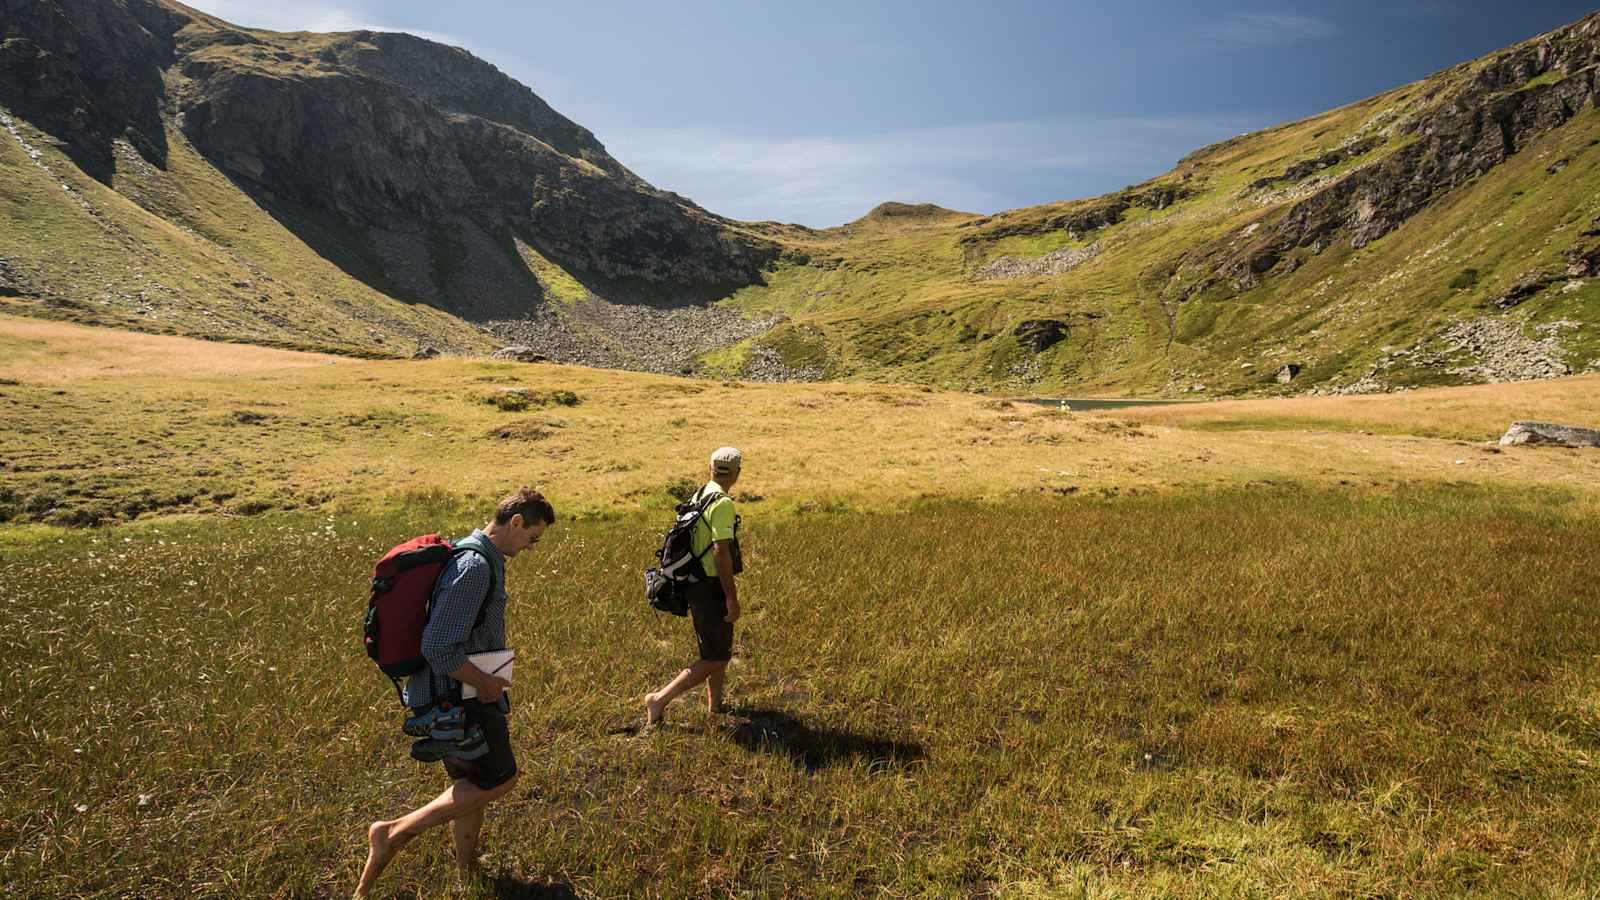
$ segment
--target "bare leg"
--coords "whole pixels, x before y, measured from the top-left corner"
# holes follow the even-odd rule
[[[688,668],[682,670],[674,680],[659,690],[646,695],[647,724],[656,724],[661,721],[665,708],[673,699],[691,689],[709,677],[713,668],[725,666],[725,663],[712,663],[698,660]]]
[[[369,855],[355,892],[356,897],[367,897],[379,876],[398,851],[418,835],[432,827],[472,813],[480,813],[484,806],[507,793],[516,783],[518,777],[514,776],[506,782],[486,791],[464,780],[457,781],[431,802],[398,819],[374,822],[368,829]]]
[[[477,856],[482,825],[485,811],[481,808],[475,811],[460,816],[450,822],[456,860],[463,877],[469,878],[477,873],[479,869]]]
[[[727,662],[713,663],[714,668],[709,672],[706,680],[708,711],[714,714],[722,712],[724,707],[723,700],[725,676]]]

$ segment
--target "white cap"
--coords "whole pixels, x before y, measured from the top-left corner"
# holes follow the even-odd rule
[[[739,472],[742,466],[742,453],[737,449],[730,446],[724,446],[711,453],[710,462],[714,474],[731,474]]]

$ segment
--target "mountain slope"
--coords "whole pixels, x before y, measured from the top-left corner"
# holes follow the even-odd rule
[[[1377,390],[1412,384],[1537,377],[1584,369],[1600,358],[1600,294],[1597,229],[1600,153],[1595,62],[1600,59],[1600,15],[1344,109],[1204,148],[1158,179],[1114,195],[915,226],[872,217],[832,231],[775,235],[810,255],[807,265],[780,265],[763,286],[742,291],[734,301],[750,309],[790,311],[793,320],[747,348],[746,359],[769,353],[842,377],[906,378],[972,387],[1160,392],[1305,389]],[[1299,373],[1286,389],[1274,377],[1285,365]],[[735,370],[745,358],[723,354],[718,363]]]
[[[0,105],[10,110],[5,161],[9,172],[0,207],[9,211],[0,245],[14,295],[37,295],[90,320],[139,325],[151,301],[163,310],[151,320],[198,333],[360,346],[374,330],[390,342],[481,349],[493,342],[459,320],[515,319],[544,308],[549,294],[598,292],[616,300],[672,303],[717,296],[748,282],[778,250],[677,196],[654,189],[613,159],[588,131],[558,114],[530,91],[463,51],[400,34],[286,35],[240,29],[172,3],[150,0],[0,0]],[[126,273],[153,268],[174,294],[128,302]],[[372,320],[361,331],[308,328],[305,317]],[[46,200],[53,191],[81,198],[80,209]],[[257,286],[257,280],[289,285],[281,291]],[[252,295],[237,298],[216,282]]]
[[[407,354],[424,345],[475,353],[513,339],[557,360],[743,377],[911,380],[982,390],[1134,393],[1371,392],[1415,385],[1546,377],[1595,368],[1600,357],[1600,89],[1600,15],[1356,104],[1198,150],[1168,173],[1115,194],[984,215],[892,202],[838,229],[727,221],[637,178],[586,131],[490,65],[460,50],[393,33],[281,34],[241,29],[165,0],[0,0],[0,300],[0,309],[129,327],[365,353]]]

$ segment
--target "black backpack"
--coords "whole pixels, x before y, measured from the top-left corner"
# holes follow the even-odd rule
[[[686,586],[702,581],[705,577],[701,562],[710,547],[696,555],[692,547],[694,530],[714,502],[725,494],[714,492],[702,497],[699,493],[676,507],[676,519],[666,534],[661,549],[655,554],[659,564],[646,570],[644,578],[646,598],[652,608],[678,616],[686,616],[688,609]],[[736,564],[736,573],[743,566]]]

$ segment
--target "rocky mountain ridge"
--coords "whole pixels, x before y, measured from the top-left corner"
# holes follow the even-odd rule
[[[895,201],[834,229],[729,221],[637,178],[592,135],[483,59],[403,33],[281,34],[239,28],[167,0],[0,0],[0,175],[0,309],[116,325],[403,356],[423,345],[479,353],[510,341],[557,361],[725,376],[897,379],[983,390],[1229,393],[1389,390],[1410,385],[1553,376],[1600,366],[1600,112],[1600,14],[1348,107],[1196,150],[1168,173],[1111,195],[982,215]]]
[[[719,295],[750,282],[777,250],[678,196],[654,189],[611,157],[589,131],[558,114],[528,89],[463,51],[402,34],[285,35],[241,29],[163,0],[2,0],[5,27],[0,102],[73,149],[74,161],[103,182],[111,183],[113,141],[126,138],[152,166],[165,167],[165,118],[206,158],[281,222],[353,276],[398,299],[432,305],[469,319],[514,316],[537,307],[545,291],[521,259],[518,243],[532,248],[585,284],[619,299],[673,303]]]

